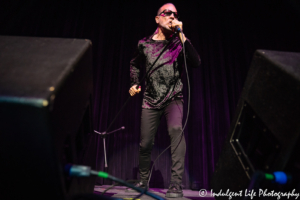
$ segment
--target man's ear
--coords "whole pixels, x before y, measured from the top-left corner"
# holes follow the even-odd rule
[[[158,25],[159,21],[159,16],[156,16],[155,19],[155,20]]]

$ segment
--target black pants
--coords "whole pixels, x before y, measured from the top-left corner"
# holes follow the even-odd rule
[[[183,108],[183,104],[181,100],[173,100],[169,105],[162,109],[157,110],[151,109],[142,109],[141,122],[141,139],[139,153],[139,167],[140,177],[142,181],[148,180],[150,163],[151,163],[151,152],[154,142],[156,132],[161,120],[161,116],[164,115],[166,118],[171,144],[172,167],[171,170],[171,181],[175,181],[181,183],[184,170],[184,162],[185,158],[186,146],[184,135],[180,136],[182,129]]]

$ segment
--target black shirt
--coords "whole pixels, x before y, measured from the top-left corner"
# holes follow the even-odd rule
[[[145,88],[142,108],[151,109],[159,109],[164,107],[170,103],[170,100],[174,99],[183,98],[182,93],[183,83],[182,85],[181,76],[184,64],[181,40],[176,36],[170,43],[153,67],[145,80]],[[141,62],[146,68],[146,72],[148,71],[165,46],[168,42],[168,40],[153,40],[151,35],[150,37],[146,37],[138,42],[138,46],[133,58],[130,63],[130,69],[131,85],[139,84],[139,77]],[[184,42],[186,54],[187,65],[193,67],[198,67],[201,63],[200,57],[188,39]]]

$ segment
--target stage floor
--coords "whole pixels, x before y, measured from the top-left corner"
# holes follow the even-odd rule
[[[212,197],[208,191],[207,195],[204,197],[200,197],[199,195],[199,191],[193,191],[188,189],[184,189],[183,191],[184,197],[180,198],[166,198],[165,195],[167,191],[167,189],[155,188],[150,188],[150,190],[149,191],[153,193],[166,199],[173,200],[190,200],[188,199],[195,200],[216,200]],[[138,195],[138,193],[131,193],[125,192],[126,187],[124,186],[115,186],[115,187],[109,190],[104,194],[111,197],[119,198],[123,198],[122,199],[126,198],[126,200],[130,200]],[[96,185],[94,189],[94,193],[99,194],[100,194],[109,187],[111,186],[109,185],[101,185],[103,186]],[[139,199],[144,200],[152,200],[153,198],[146,195],[142,195]]]

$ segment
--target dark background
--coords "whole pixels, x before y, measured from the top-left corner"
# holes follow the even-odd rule
[[[298,0],[286,0],[282,1],[270,0],[198,0],[196,1],[172,1],[180,14],[185,34],[191,41],[202,59],[202,66],[197,69],[188,68],[191,85],[191,107],[189,119],[185,132],[187,144],[186,165],[183,183],[188,189],[194,181],[202,188],[210,188],[209,183],[213,173],[215,165],[222,149],[223,143],[228,132],[231,120],[249,68],[253,54],[256,49],[264,49],[281,51],[300,52],[299,44],[300,4]],[[159,7],[168,2],[164,1],[129,1],[113,0],[109,1],[89,0],[55,1],[25,0],[0,2],[0,35],[91,39],[93,46],[94,93],[94,130],[105,131],[108,126],[129,95],[129,63],[137,44],[138,40],[153,33],[156,27],[154,18]],[[111,135],[107,138],[108,172],[117,177],[124,179],[137,179],[139,132],[142,94],[131,100],[114,124],[110,130],[125,126],[125,130]],[[169,151],[162,155],[156,164],[150,187],[167,187],[170,179],[170,155]],[[157,134],[152,154],[152,161],[169,145],[169,138],[167,132],[165,119],[163,119]],[[104,163],[102,139],[98,139],[97,170],[104,170]],[[187,83],[184,75],[185,114],[187,109]],[[110,184],[110,182],[98,179],[98,183]]]

